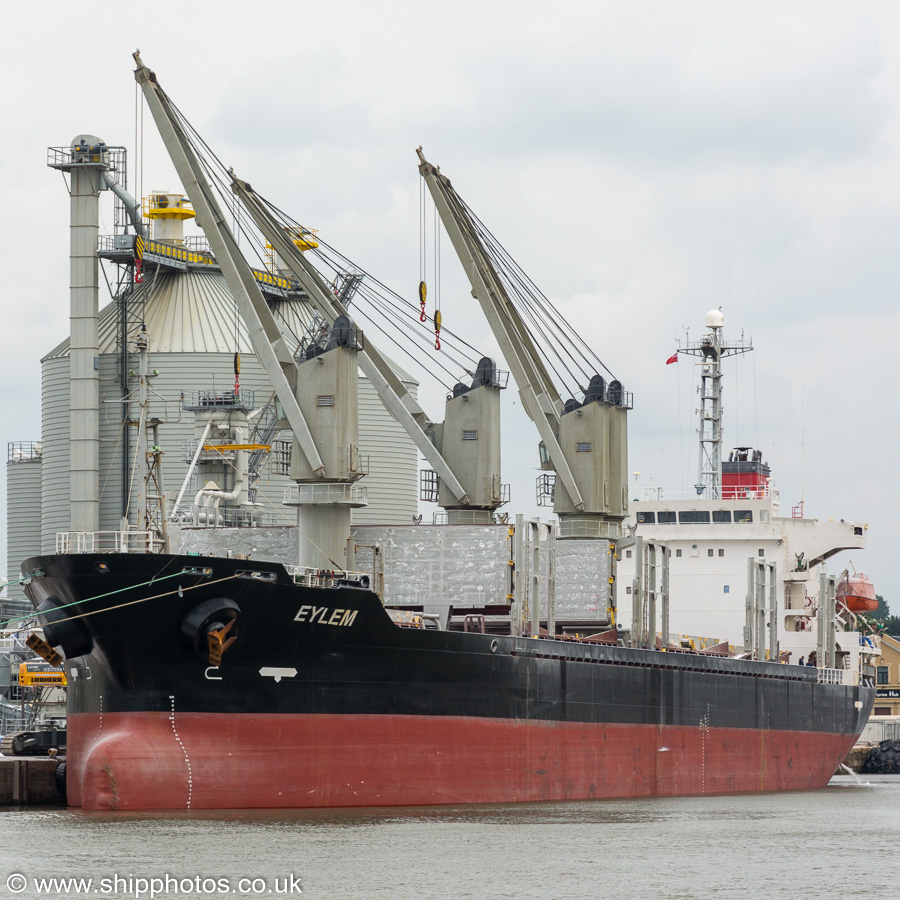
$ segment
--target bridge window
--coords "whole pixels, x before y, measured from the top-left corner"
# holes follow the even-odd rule
[[[731,523],[731,510],[714,510],[712,513],[712,519],[713,523]]]
[[[640,524],[651,524],[655,523],[655,513],[648,511],[646,512],[642,511],[637,513],[637,522]]]
[[[679,512],[678,519],[680,524],[706,523],[710,523],[710,514],[708,510],[688,510]]]
[[[674,524],[676,521],[676,515],[674,511],[662,511],[658,513],[658,524]]]
[[[752,510],[734,510],[734,521],[737,523],[753,523],[753,517]]]

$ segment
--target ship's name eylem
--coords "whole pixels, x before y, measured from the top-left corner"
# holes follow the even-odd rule
[[[332,609],[328,607],[318,607],[310,605],[302,605],[295,617],[296,622],[306,622],[326,625],[348,627],[352,625],[358,613],[358,610],[340,609]]]

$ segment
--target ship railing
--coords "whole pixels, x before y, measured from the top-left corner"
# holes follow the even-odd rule
[[[858,683],[858,673],[848,669],[819,668],[817,671],[817,681],[822,684],[845,685],[853,686]]]
[[[657,501],[695,500],[700,499],[706,501],[710,500],[705,491],[698,494],[695,486],[678,485],[674,486],[665,486],[647,485],[638,489],[636,500]],[[762,499],[774,494],[768,485],[756,487],[744,486],[722,488],[721,500],[730,500]]]
[[[56,552],[61,554],[112,553],[118,554],[133,553],[161,553],[164,549],[164,542],[155,532],[141,531],[105,531],[103,532],[62,532],[56,534]]]
[[[877,655],[881,655],[881,639],[879,635],[867,635],[859,634],[859,645],[862,653]]]
[[[328,587],[348,586],[369,588],[371,575],[367,573],[354,571],[321,569],[313,567],[287,565],[285,568],[298,585],[306,587]]]
[[[353,506],[365,506],[367,502],[367,488],[362,485],[346,482],[332,482],[320,484],[302,483],[284,486],[283,505],[294,506],[312,504],[345,504]]]

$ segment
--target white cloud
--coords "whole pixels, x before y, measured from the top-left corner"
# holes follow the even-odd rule
[[[130,52],[138,46],[166,89],[223,160],[264,194],[390,284],[412,296],[419,273],[417,218],[419,187],[414,148],[421,143],[475,211],[637,396],[631,420],[632,468],[669,483],[693,476],[695,460],[689,366],[664,367],[684,324],[698,334],[706,309],[723,305],[729,336],[743,327],[756,343],[755,359],[736,363],[726,393],[726,437],[760,442],[790,502],[800,498],[800,419],[805,420],[805,480],[809,510],[871,522],[865,567],[889,600],[900,595],[888,548],[896,499],[889,483],[896,434],[893,359],[897,323],[900,130],[900,14],[894,4],[689,2],[645,3],[460,3],[444,8],[408,2],[382,4],[155,4],[154,15],[129,6],[104,19],[60,3],[48,30],[43,8],[10,10],[0,49],[10,139],[0,161],[3,192],[1,296],[7,336],[0,367],[4,400],[3,440],[34,439],[40,434],[38,358],[65,336],[68,325],[67,198],[58,174],[44,168],[44,150],[86,130],[134,150],[135,98]],[[444,321],[477,344],[484,337],[465,282],[444,243]],[[176,180],[145,114],[142,188],[174,187]],[[531,498],[533,473],[528,460],[516,495]],[[519,421],[510,441],[537,442]]]

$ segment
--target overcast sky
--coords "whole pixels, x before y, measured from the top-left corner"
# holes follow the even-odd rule
[[[900,6],[890,2],[584,2],[328,3],[160,3],[100,8],[53,2],[7,8],[0,42],[5,138],[0,160],[2,192],[0,292],[6,336],[0,361],[2,443],[40,438],[40,358],[68,332],[68,199],[60,174],[46,167],[46,150],[86,131],[135,151],[135,93],[131,52],[137,48],[173,99],[224,161],[258,190],[393,287],[413,298],[419,277],[417,144],[449,176],[460,194],[636,396],[630,423],[630,470],[660,486],[694,482],[697,462],[692,361],[664,365],[687,325],[699,339],[707,310],[722,307],[727,338],[752,337],[755,352],[727,365],[725,443],[758,445],[772,465],[786,512],[805,495],[807,514],[868,522],[869,548],[850,557],[900,613],[900,580],[890,560],[898,496],[890,458],[897,441],[897,374],[900,189]],[[442,310],[446,326],[475,337],[482,332],[446,241],[443,259]],[[141,140],[143,191],[178,187],[147,115]],[[504,462],[519,506],[531,505],[535,461],[517,445]],[[101,230],[112,231],[109,206]]]

